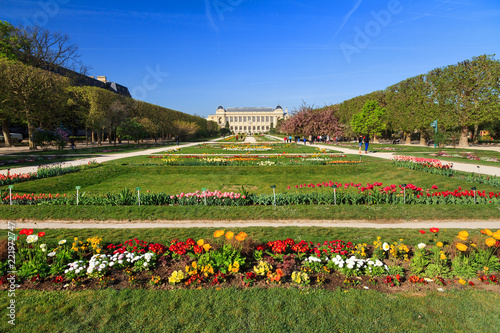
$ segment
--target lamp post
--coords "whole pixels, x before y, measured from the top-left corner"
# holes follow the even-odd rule
[[[434,128],[435,130],[434,144],[434,148],[438,147],[437,146],[436,141],[437,130],[438,126],[437,120],[436,120],[432,122],[430,126]]]
[[[9,193],[10,205],[12,205],[12,191],[13,185],[9,185]]]

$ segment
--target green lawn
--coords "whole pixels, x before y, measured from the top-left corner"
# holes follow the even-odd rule
[[[16,332],[23,332],[165,332],[465,332],[496,332],[500,324],[500,295],[470,290],[441,293],[426,293],[412,292],[396,294],[385,294],[367,290],[329,291],[318,289],[257,289],[214,288],[202,290],[176,290],[172,291],[152,290],[90,290],[82,292],[52,292],[18,291],[16,295]],[[7,323],[6,310],[9,299],[4,291],[0,297],[1,316],[0,329],[5,332],[13,327]]]
[[[306,154],[319,153],[322,149],[317,148],[307,145],[291,143],[292,144],[276,143],[257,143],[253,144],[243,143],[208,143],[196,146],[183,148],[173,153],[176,154],[233,154],[237,155],[242,154],[281,154],[285,153],[290,154]],[[330,147],[326,147],[326,152],[331,153],[337,152]]]

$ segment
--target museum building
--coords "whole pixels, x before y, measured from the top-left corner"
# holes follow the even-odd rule
[[[250,134],[268,132],[271,127],[276,127],[277,122],[281,119],[286,119],[289,117],[287,109],[284,110],[279,104],[276,108],[268,107],[230,107],[226,109],[222,106],[218,107],[215,114],[209,115],[207,120],[216,122],[221,128],[225,126],[227,121],[229,124],[230,130],[235,133],[246,133]]]

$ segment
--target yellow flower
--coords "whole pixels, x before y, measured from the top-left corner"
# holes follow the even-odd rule
[[[493,238],[497,239],[495,240],[500,240],[500,230],[497,230],[496,232],[492,234]]]
[[[207,253],[211,247],[211,245],[207,243],[203,244],[203,248]]]
[[[440,248],[443,247],[443,243],[442,242],[438,242],[437,241],[436,246]]]
[[[224,236],[225,230],[221,229],[223,230],[218,230],[214,232],[214,237],[217,238],[222,236],[223,234]]]
[[[491,247],[495,245],[496,244],[496,240],[492,237],[490,237],[486,239],[485,242],[488,247]]]
[[[463,252],[467,250],[468,247],[465,244],[461,243],[457,243],[456,246],[457,249]]]
[[[446,260],[446,255],[443,253],[440,254],[440,259],[442,260]]]
[[[226,239],[230,240],[231,239],[234,237],[234,232],[230,231],[228,231],[225,235]]]
[[[197,269],[197,262],[195,261],[192,262],[192,267],[195,269]]]
[[[204,245],[204,240],[203,239],[199,239],[197,242],[197,245],[201,247],[202,246]]]
[[[461,278],[460,278],[458,282],[463,285],[464,285],[468,282],[466,281]]]
[[[470,234],[466,231],[463,231],[459,232],[459,233],[457,237],[461,240],[463,241],[467,240],[467,239],[469,235]]]

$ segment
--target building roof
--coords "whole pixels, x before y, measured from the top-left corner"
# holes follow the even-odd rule
[[[274,109],[269,107],[228,107],[226,110],[226,112],[274,112]]]

